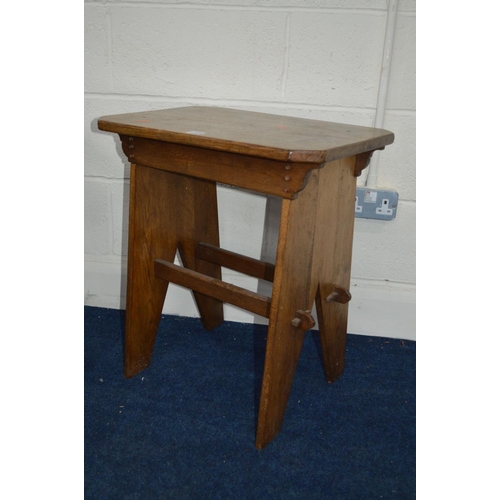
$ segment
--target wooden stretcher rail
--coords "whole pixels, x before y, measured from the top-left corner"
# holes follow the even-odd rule
[[[236,306],[264,317],[269,318],[270,312],[271,299],[265,296],[222,281],[160,259],[156,259],[154,265],[154,271],[156,277],[176,284],[208,296]]]
[[[273,264],[268,263],[245,256],[202,242],[197,245],[196,250],[196,257],[204,260],[236,271],[253,277],[271,282],[273,283],[275,267]]]

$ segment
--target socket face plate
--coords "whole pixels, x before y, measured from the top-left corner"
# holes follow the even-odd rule
[[[357,187],[356,190],[355,217],[359,218],[363,218],[383,220],[391,220],[395,218],[397,210],[398,200],[398,193],[395,191],[361,187]]]

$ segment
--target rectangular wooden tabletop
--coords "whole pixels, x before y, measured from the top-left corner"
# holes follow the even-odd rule
[[[173,143],[290,162],[321,163],[377,149],[381,149],[394,141],[394,134],[387,130],[321,121],[216,107],[193,106],[188,107],[131,113],[101,117],[98,122],[98,129],[124,135],[158,140]]]

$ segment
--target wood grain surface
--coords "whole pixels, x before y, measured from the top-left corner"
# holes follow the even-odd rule
[[[262,113],[215,107],[194,106],[189,107],[140,112],[101,117],[98,122],[98,129],[125,135],[153,139],[161,141],[283,161],[320,163],[381,148],[394,142],[394,133],[380,129]]]

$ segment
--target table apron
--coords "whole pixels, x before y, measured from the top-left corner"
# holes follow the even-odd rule
[[[314,169],[321,168],[323,164],[289,162],[284,162],[201,148],[136,137],[121,135],[122,147],[130,162],[171,172],[218,182],[288,199],[294,199],[300,191],[305,188],[309,174]]]

